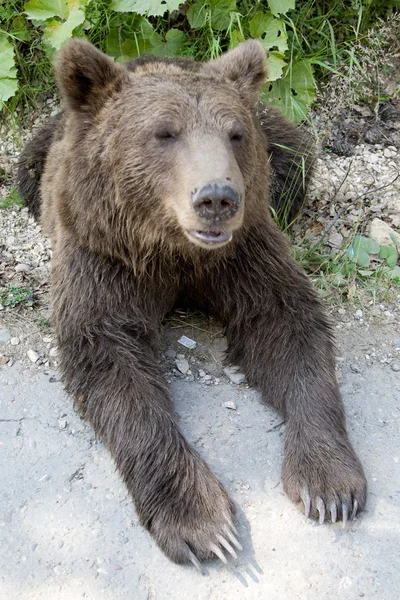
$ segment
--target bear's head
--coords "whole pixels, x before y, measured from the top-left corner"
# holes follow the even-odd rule
[[[74,177],[81,178],[82,202],[97,203],[104,211],[105,201],[92,196],[108,193],[107,210],[124,215],[124,228],[139,231],[151,242],[160,241],[178,246],[193,244],[208,249],[224,247],[243,227],[244,215],[253,209],[254,181],[263,182],[261,187],[268,188],[268,162],[256,114],[259,88],[266,78],[266,59],[264,50],[260,43],[250,39],[216,60],[205,63],[181,60],[143,59],[122,65],[118,64],[83,40],[71,40],[59,53],[56,65],[56,76],[70,117],[67,134],[71,137],[70,147],[80,154],[80,167]],[[96,187],[88,189],[83,178],[96,179]],[[262,160],[265,177],[259,174],[261,153]],[[114,218],[108,213],[108,222]]]

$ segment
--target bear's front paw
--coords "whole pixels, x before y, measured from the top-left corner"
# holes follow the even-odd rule
[[[349,517],[353,519],[359,511],[363,509],[366,501],[367,485],[363,470],[359,460],[347,439],[325,439],[321,441],[313,441],[308,443],[306,448],[294,448],[286,450],[282,473],[284,489],[291,500],[297,503],[303,501],[306,516],[318,519],[322,524],[327,516],[333,523],[341,518],[344,527]]]
[[[202,572],[200,561],[217,557],[226,565],[225,550],[235,558],[237,557],[234,547],[241,551],[241,546],[236,538],[237,532],[233,524],[234,508],[233,504],[225,490],[211,472],[203,473],[189,486],[182,482],[181,488],[176,489],[171,497],[164,500],[149,523],[148,528],[162,550],[171,560],[179,564],[186,563],[190,561]]]

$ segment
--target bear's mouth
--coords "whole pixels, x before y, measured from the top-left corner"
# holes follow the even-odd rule
[[[232,239],[232,232],[218,231],[212,231],[190,230],[186,230],[189,236],[204,244],[211,245],[224,244],[228,242]]]

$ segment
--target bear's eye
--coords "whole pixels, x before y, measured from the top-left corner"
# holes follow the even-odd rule
[[[243,140],[243,134],[239,132],[235,132],[235,131],[231,133],[230,134],[230,141],[235,142],[239,142]]]
[[[155,135],[156,138],[160,140],[166,140],[164,141],[171,140],[176,140],[179,134],[178,133],[168,129],[162,129],[158,131],[157,131]]]

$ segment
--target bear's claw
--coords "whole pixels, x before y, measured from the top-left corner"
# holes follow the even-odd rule
[[[354,520],[357,514],[359,506],[358,500],[354,499],[352,508],[350,504],[342,501],[341,505],[342,523],[344,528],[345,528],[349,519],[349,513],[351,509],[350,521]],[[320,524],[323,524],[325,520],[327,509],[325,503],[321,497],[317,496],[314,502],[316,510],[318,514],[318,520]],[[311,509],[311,499],[309,491],[307,488],[303,488],[300,494],[301,499],[304,505],[304,511],[306,518],[310,517]],[[334,501],[330,503],[329,510],[331,517],[331,522],[336,523],[338,516],[338,506],[340,509],[340,503],[336,504]]]

